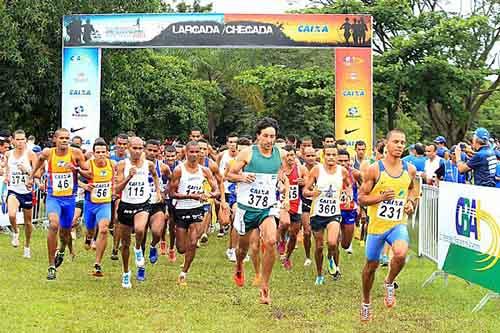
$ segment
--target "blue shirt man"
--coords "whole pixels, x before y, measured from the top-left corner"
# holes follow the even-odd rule
[[[497,160],[496,173],[495,180],[496,178],[496,187],[499,188],[500,188],[500,150],[497,150],[495,151]]]
[[[444,181],[465,184],[466,182],[466,174],[463,174],[458,171],[458,168],[455,162],[455,147],[452,147],[450,151],[451,153],[450,160],[443,160],[443,163],[436,172],[437,177]]]
[[[434,143],[436,143],[437,147],[437,151],[436,152],[437,156],[441,157],[442,158],[446,158],[446,153],[448,153],[449,152],[446,146],[446,140],[443,136],[439,136],[435,138]]]

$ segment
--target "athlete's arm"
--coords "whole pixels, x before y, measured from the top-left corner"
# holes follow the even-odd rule
[[[376,193],[370,194],[370,193],[374,187],[379,174],[378,164],[374,163],[375,164],[370,165],[364,174],[362,186],[361,186],[358,199],[360,205],[367,206],[374,205],[386,200],[392,200],[395,196],[394,191],[390,190],[380,194]]]
[[[35,165],[32,170],[31,175],[30,173],[30,178],[34,178],[37,173],[37,171],[45,165],[45,161],[48,160],[50,152],[50,148],[45,148],[40,154],[36,164]]]
[[[169,194],[170,198],[177,199],[189,199],[200,200],[201,196],[199,193],[195,193],[185,194],[178,193],[178,189],[180,180],[182,173],[181,169],[181,165],[179,164],[173,171],[171,180],[169,183]]]
[[[290,208],[289,195],[290,197],[289,188],[289,180],[285,173],[284,172],[282,167],[280,171],[284,188],[283,191],[284,199],[282,204],[282,208],[288,211]]]
[[[347,170],[343,167],[342,168],[343,184],[343,188],[348,188],[352,185],[349,178],[349,174]]]
[[[319,170],[318,166],[314,166],[309,172],[304,185],[303,194],[304,197],[309,197],[309,198],[318,196],[320,194],[318,190],[313,190],[313,186],[316,182],[317,178],[319,174]]]
[[[255,175],[251,174],[245,174],[241,172],[243,169],[249,162],[251,158],[251,146],[238,153],[236,159],[230,168],[229,172],[227,175],[227,179],[232,182],[239,182],[252,183],[255,179]]]
[[[86,166],[86,162],[85,164],[86,159],[82,151],[78,149],[73,149],[73,155],[74,153],[76,163],[80,169],[79,171],[83,169],[87,169]]]
[[[352,175],[355,181],[358,185],[361,184],[362,180],[361,173],[360,171],[353,168],[352,169]]]
[[[84,164],[84,168],[81,168],[80,170],[80,174],[84,177],[88,179],[92,179],[93,177],[93,175],[90,167],[90,163],[89,161],[85,161]]]
[[[409,187],[409,192],[408,196],[407,201],[404,208],[406,214],[410,215],[414,212],[417,205],[417,201],[420,195],[420,190],[418,185],[416,181],[416,168],[412,165],[408,165],[408,172],[411,178],[411,181]]]
[[[307,177],[308,173],[308,169],[303,165],[299,165],[299,173],[298,184],[299,186],[303,186],[305,185],[305,181]]]
[[[223,152],[222,152],[218,154],[217,155],[217,156],[215,160],[216,164],[220,167],[221,160],[222,158]]]
[[[116,172],[116,193],[118,193],[122,192],[125,187],[135,173],[135,168],[130,169],[130,173],[126,178],[124,174],[125,165],[125,161],[120,161],[117,165]]]
[[[208,168],[203,167],[202,169],[205,177],[213,190],[208,195],[209,198],[215,198],[219,197],[221,193],[216,178],[210,169]]]
[[[9,151],[4,154],[5,159],[4,172],[5,177],[4,179],[4,183],[8,184],[10,182],[9,175],[9,166],[8,168],[9,163],[8,162],[10,154],[10,151]],[[30,178],[31,180],[31,177]]]
[[[161,194],[161,192],[159,180],[154,163],[150,161],[146,161],[148,162],[148,165],[149,173],[152,175],[155,186],[156,193],[158,198],[160,198],[161,201],[163,201],[163,197]]]
[[[213,161],[209,161],[209,168],[215,179],[218,186],[220,196],[220,200],[221,204],[225,204],[225,197],[226,196],[222,195],[225,191],[223,177],[221,174],[217,164]]]

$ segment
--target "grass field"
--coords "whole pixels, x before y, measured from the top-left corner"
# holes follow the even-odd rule
[[[188,287],[177,287],[176,282],[180,263],[168,263],[165,256],[155,266],[147,265],[147,281],[140,283],[133,279],[133,288],[125,291],[121,286],[121,263],[110,261],[108,249],[103,265],[105,277],[99,280],[90,275],[94,253],[83,251],[81,238],[77,244],[78,257],[73,262],[67,259],[59,269],[56,281],[46,281],[46,256],[45,231],[37,230],[34,234],[31,260],[22,259],[22,248],[11,248],[9,235],[0,234],[0,312],[3,317],[0,321],[0,332],[259,332],[465,332],[469,331],[500,332],[499,301],[490,302],[480,313],[472,314],[471,309],[487,291],[477,286],[470,286],[460,279],[451,277],[447,289],[441,280],[422,290],[421,285],[436,267],[425,259],[412,258],[398,279],[401,286],[397,294],[397,307],[390,310],[384,309],[382,283],[386,268],[381,268],[378,272],[373,293],[374,321],[369,325],[359,323],[360,273],[363,262],[362,252],[356,241],[353,256],[342,254],[342,280],[335,282],[329,278],[323,287],[314,286],[314,267],[303,268],[304,257],[302,247],[294,253],[292,272],[286,272],[278,262],[275,267],[271,284],[273,305],[265,306],[258,303],[258,290],[250,285],[253,276],[250,263],[246,264],[247,287],[240,289],[234,286],[231,277],[233,266],[224,258],[226,239],[221,240],[211,236],[209,245],[199,249],[188,278]]]

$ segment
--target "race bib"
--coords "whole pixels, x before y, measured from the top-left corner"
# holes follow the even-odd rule
[[[12,174],[10,178],[10,184],[11,186],[24,185],[27,183],[27,179],[28,175],[26,174]]]
[[[63,173],[53,174],[52,191],[53,196],[68,196],[72,195],[74,186],[73,172],[69,172],[67,173]]]
[[[258,209],[267,209],[274,205],[276,201],[276,193],[277,175],[267,174],[255,174],[256,179],[252,184],[240,183],[239,185],[240,193],[238,193],[238,202],[247,206]]]
[[[91,192],[91,201],[94,203],[108,203],[112,201],[112,186],[111,182],[106,182],[108,183],[98,183],[94,184],[94,188]]]
[[[145,197],[146,185],[142,182],[129,182],[128,187],[126,191],[126,194],[128,198],[134,200],[138,199],[142,199]]]
[[[355,202],[353,201],[352,192],[353,191],[343,191],[341,192],[340,201],[340,208],[343,210],[351,210],[355,208]]]
[[[392,200],[384,201],[380,203],[377,212],[377,217],[381,219],[395,222],[399,222],[403,219],[404,209],[404,199],[394,199]]]
[[[289,200],[292,201],[297,200],[299,197],[299,186],[297,185],[290,185],[289,190]],[[285,198],[283,193],[281,193],[280,196],[281,201],[283,201]]]
[[[336,189],[329,188],[326,190],[322,190],[320,195],[315,201],[314,205],[313,216],[331,217],[340,214],[340,208],[339,204],[340,204],[338,196]]]

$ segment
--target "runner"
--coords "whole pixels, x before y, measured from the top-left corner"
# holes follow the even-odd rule
[[[324,285],[324,277],[322,273],[324,238],[324,231],[327,230],[328,260],[328,271],[334,280],[338,280],[341,275],[338,261],[335,261],[334,255],[338,248],[338,243],[340,228],[340,224],[342,219],[340,208],[340,196],[343,186],[347,187],[350,185],[347,171],[341,166],[337,164],[337,148],[333,145],[326,145],[323,149],[324,163],[315,166],[309,173],[303,192],[304,196],[313,198],[311,209],[311,226],[315,240],[316,247],[315,254],[315,258],[317,273],[315,285]]]
[[[301,197],[302,205],[302,216],[301,216],[303,232],[303,241],[305,253],[306,258],[304,262],[304,266],[310,266],[312,263],[310,252],[311,252],[311,235],[310,216],[310,212],[312,203],[312,199],[308,198],[303,195],[303,190],[304,186],[299,187],[299,193]],[[307,179],[307,176],[314,166],[318,164],[316,161],[316,153],[313,147],[312,146],[304,148],[304,164],[306,168],[307,172],[303,177]]]
[[[111,257],[111,260],[118,260],[118,248],[120,241],[119,237],[120,233],[115,231],[114,226],[117,226],[118,222],[117,215],[117,211],[120,199],[119,197],[119,193],[113,193],[112,210],[112,219],[110,224],[109,229],[112,234],[113,238],[113,245]],[[116,137],[114,149],[110,154],[110,159],[115,162],[115,168],[114,172],[115,178],[117,174],[116,169],[117,163],[127,158],[128,154],[127,147],[128,149],[128,134],[122,133]]]
[[[137,137],[131,137],[129,140],[129,151],[130,157],[119,162],[117,166],[116,189],[116,193],[121,193],[121,197],[117,212],[118,216],[122,258],[123,264],[122,287],[127,288],[131,288],[131,273],[129,269],[129,255],[132,229],[135,233],[135,246],[134,250],[136,267],[138,268],[136,277],[138,281],[145,281],[145,262],[143,252],[141,247],[147,225],[149,213],[149,201],[151,194],[149,187],[148,174],[150,173],[153,177],[157,196],[161,197],[159,183],[154,164],[143,157],[144,145],[143,140]]]
[[[190,141],[186,146],[187,160],[175,168],[169,187],[170,197],[175,200],[176,240],[177,249],[180,253],[185,255],[184,264],[177,281],[179,285],[183,286],[187,285],[187,274],[196,253],[196,246],[203,227],[202,222],[205,212],[203,208],[204,203],[210,198],[216,198],[219,194],[217,184],[211,171],[207,168],[199,165],[199,160],[200,150],[199,143],[195,141]],[[203,192],[203,184],[206,179],[214,191],[209,193]]]
[[[168,258],[170,262],[175,262],[176,260],[175,239],[175,209],[173,205],[172,198],[168,195],[166,199],[166,206],[168,210],[168,219],[169,241],[169,247]],[[170,176],[175,169],[181,162],[176,159],[177,153],[175,147],[171,146],[167,146],[165,149],[165,164],[170,168]],[[166,227],[163,232],[162,239],[164,242],[165,240]],[[168,193],[168,183],[164,183],[167,189],[167,195]]]
[[[15,247],[19,247],[19,232],[16,219],[16,215],[19,208],[23,209],[24,225],[25,233],[24,258],[31,258],[30,243],[32,231],[32,183],[29,178],[29,174],[33,168],[37,163],[37,157],[35,153],[27,149],[25,132],[21,129],[14,132],[14,140],[15,149],[7,152],[5,156],[6,160],[5,164],[6,168],[5,172],[7,176],[5,180],[8,185],[7,204],[9,218],[12,230],[12,237],[11,244]]]
[[[283,173],[287,176],[289,184],[289,199],[290,207],[288,211],[291,223],[288,226],[280,224],[280,229],[279,229],[281,241],[279,242],[284,242],[282,247],[286,247],[286,253],[283,262],[283,266],[286,270],[290,270],[292,267],[291,256],[295,248],[297,240],[297,236],[301,227],[302,202],[299,193],[299,188],[304,186],[305,182],[304,177],[308,172],[305,166],[300,165],[296,155],[296,151],[294,146],[288,145],[284,147],[286,153],[285,162],[282,168]],[[289,240],[285,243],[285,235],[288,231]],[[281,246],[278,243],[278,248]]]
[[[44,166],[46,160],[48,163],[48,190],[46,202],[46,207],[49,221],[49,225],[47,237],[48,257],[49,266],[47,280],[56,280],[56,267],[60,266],[64,258],[65,247],[71,240],[70,234],[75,207],[75,197],[77,189],[77,175],[80,169],[85,169],[85,159],[81,150],[69,147],[69,138],[70,134],[67,129],[61,128],[56,131],[54,135],[55,148],[45,148],[40,155],[37,163],[30,175],[31,179],[36,175],[38,170]],[[57,249],[57,234],[60,228],[60,233],[61,243],[58,251]]]
[[[366,148],[366,144],[364,141],[360,140],[355,142],[355,148],[355,155],[354,155],[352,167],[357,170],[359,171],[362,163],[365,161]]]
[[[313,142],[311,137],[307,136],[306,136],[304,137],[303,137],[300,143],[300,151],[297,152],[297,156],[300,162],[300,163],[305,164],[305,154],[306,156],[305,150],[308,148],[313,148]]]
[[[276,196],[276,189],[282,158],[279,150],[274,145],[279,128],[277,121],[271,118],[263,118],[256,125],[257,144],[240,152],[235,163],[230,169],[228,176],[228,180],[239,183],[237,194],[238,206],[234,221],[234,227],[238,233],[237,260],[234,276],[235,283],[242,288],[244,284],[243,260],[246,256],[249,247],[251,235],[260,234],[264,247],[262,277],[260,289],[260,303],[265,304],[271,304],[269,283],[275,258],[275,250],[277,235],[276,218],[279,213],[278,202]],[[289,210],[288,191],[286,187],[283,208]]]
[[[94,158],[86,162],[86,169],[89,171],[82,171],[82,175],[88,179],[88,183],[85,187],[84,220],[87,231],[86,240],[86,247],[93,237],[96,230],[96,225],[99,234],[96,243],[96,256],[93,274],[96,277],[103,277],[101,261],[106,247],[108,229],[111,219],[112,205],[111,207],[113,189],[114,171],[114,162],[107,157],[107,143],[101,138],[95,140],[93,147],[93,154]]]
[[[414,185],[416,170],[414,166],[400,160],[406,143],[405,134],[400,130],[392,130],[387,135],[387,154],[385,158],[371,165],[363,177],[363,183],[360,189],[359,198],[360,204],[368,206],[369,223],[366,244],[366,253],[367,261],[362,274],[363,298],[361,309],[361,321],[371,321],[370,295],[381,252],[386,242],[392,247],[393,256],[390,264],[390,268],[384,282],[385,294],[384,302],[387,307],[393,307],[396,302],[395,295],[394,280],[404,266],[409,242],[408,230],[406,226],[407,214],[411,215],[415,209],[418,196],[418,188]]]
[[[335,145],[335,136],[332,134],[330,133],[323,136],[323,140],[322,142],[323,148],[328,145]],[[317,154],[317,159],[320,163],[324,163],[324,150],[322,149],[320,149]]]
[[[150,174],[148,177],[149,184],[151,191],[151,196],[149,202],[149,223],[148,223],[152,233],[152,240],[150,244],[149,257],[151,264],[155,264],[158,259],[158,250],[156,246],[160,241],[162,234],[165,229],[165,219],[166,207],[164,201],[165,185],[163,181],[163,176],[170,177],[170,171],[169,167],[158,159],[160,152],[160,141],[156,140],[148,140],[146,143],[146,159],[154,163],[156,175],[160,184],[161,196],[158,196],[156,192],[156,188],[153,176]],[[143,250],[145,247],[147,233],[144,236],[143,245],[144,243]]]

